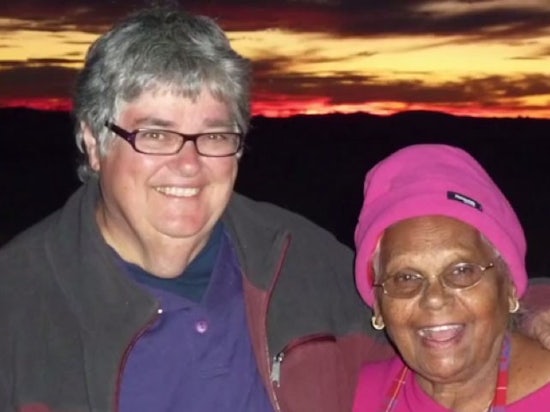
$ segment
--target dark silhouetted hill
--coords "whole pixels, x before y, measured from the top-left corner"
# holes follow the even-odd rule
[[[64,112],[47,112],[24,109],[0,109],[0,243],[62,205],[68,194],[76,188],[78,184],[75,171],[77,149],[72,138],[72,124],[69,114]]]
[[[352,245],[352,233],[361,203],[364,173],[377,162],[394,151],[409,144],[432,142],[452,144],[466,149],[483,164],[514,205],[526,231],[529,243],[528,266],[533,275],[550,275],[550,257],[546,250],[547,237],[550,230],[550,217],[546,211],[550,209],[549,159],[547,152],[550,141],[550,120],[458,117],[442,113],[421,111],[401,113],[386,117],[361,114],[318,116],[297,116],[285,119],[257,117],[253,119],[237,183],[237,190],[253,198],[271,201],[300,213],[330,230],[345,243]],[[75,173],[76,156],[70,116],[66,113],[41,112],[24,109],[2,109],[0,115],[0,235],[7,239],[61,205],[78,184]]]

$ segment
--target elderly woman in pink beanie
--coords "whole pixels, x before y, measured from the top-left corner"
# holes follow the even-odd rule
[[[511,205],[482,167],[466,151],[450,146],[425,144],[401,149],[375,166],[366,176],[363,204],[355,234],[357,252],[355,270],[356,283],[361,296],[374,310],[373,327],[385,330],[400,355],[390,360],[366,365],[361,372],[355,398],[354,411],[433,412],[531,411],[550,410],[550,354],[536,341],[521,334],[510,326],[512,315],[520,308],[519,299],[525,291],[527,283],[525,263],[526,244],[523,230]]]

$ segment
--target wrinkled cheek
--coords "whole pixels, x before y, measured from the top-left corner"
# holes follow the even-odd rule
[[[386,330],[391,341],[397,346],[400,351],[406,351],[410,353],[414,352],[414,348],[418,343],[415,334],[405,327],[390,323],[390,325],[386,324]]]

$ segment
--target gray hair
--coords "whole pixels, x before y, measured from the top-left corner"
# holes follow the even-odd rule
[[[243,134],[247,132],[250,118],[250,62],[231,48],[228,38],[223,31],[212,19],[205,16],[192,15],[172,7],[154,7],[132,14],[96,40],[88,50],[84,67],[77,79],[74,101],[74,110],[77,146],[84,155],[78,169],[79,178],[84,181],[95,173],[89,166],[83,139],[83,125],[87,126],[98,141],[100,154],[105,155],[111,142],[115,139],[114,134],[105,128],[105,122],[116,118],[126,103],[133,101],[144,92],[168,91],[186,98],[195,99],[205,87],[216,98],[228,104],[236,127]]]

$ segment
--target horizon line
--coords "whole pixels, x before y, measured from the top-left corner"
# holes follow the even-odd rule
[[[260,117],[272,119],[284,119],[303,116],[306,117],[319,117],[335,115],[345,116],[348,115],[361,115],[377,117],[391,117],[409,113],[428,113],[436,115],[442,115],[451,117],[462,118],[491,119],[530,120],[550,121],[550,118],[516,114],[515,116],[511,114],[489,115],[474,114],[468,113],[454,113],[442,110],[426,108],[413,108],[411,109],[397,110],[390,112],[376,113],[358,110],[354,111],[341,111],[337,110],[321,112],[293,111],[283,114],[286,111],[280,111],[276,114],[272,110],[265,112],[252,113],[251,119]],[[11,109],[36,111],[39,112],[56,112],[72,114],[72,105],[68,105],[64,102],[60,104],[51,104],[47,105],[39,104],[8,104],[0,102],[0,110]]]

